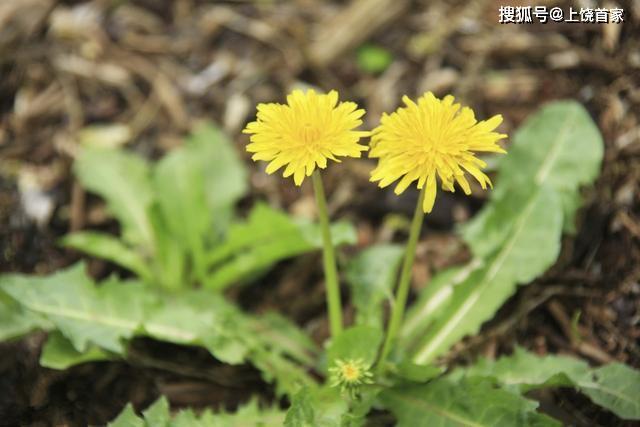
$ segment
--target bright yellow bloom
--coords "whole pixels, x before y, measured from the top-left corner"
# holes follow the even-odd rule
[[[421,189],[426,185],[423,207],[424,212],[431,212],[436,198],[436,177],[440,180],[443,190],[454,192],[454,180],[468,196],[471,192],[470,186],[465,176],[465,172],[470,173],[485,190],[487,185],[492,186],[490,179],[480,169],[486,167],[485,162],[475,157],[475,152],[489,152],[506,153],[496,142],[508,136],[493,131],[502,121],[502,116],[497,115],[485,121],[477,122],[472,110],[467,107],[460,108],[460,104],[454,104],[454,97],[449,95],[440,101],[430,91],[418,99],[417,104],[405,96],[403,100],[406,105],[390,115],[384,114],[378,127],[373,130],[370,157],[379,159],[378,165],[372,172],[371,181],[379,181],[379,187],[385,187],[400,179],[395,189],[395,194],[400,194],[413,182],[417,180],[417,188]]]
[[[338,94],[335,90],[325,94],[318,94],[313,90],[309,90],[305,93],[300,90],[294,90],[287,98],[287,105],[272,103],[258,105],[257,121],[249,123],[243,132],[251,135],[251,143],[247,145],[247,151],[254,153],[252,160],[270,161],[265,171],[270,174],[286,165],[283,177],[293,176],[295,184],[300,186],[305,176],[310,176],[317,166],[322,169],[327,167],[327,158],[338,162],[337,156],[361,157],[361,151],[366,151],[368,147],[358,144],[359,139],[370,133],[352,130],[363,124],[360,118],[366,113],[353,102],[338,102]]]

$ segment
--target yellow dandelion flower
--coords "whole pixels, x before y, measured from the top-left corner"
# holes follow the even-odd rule
[[[247,150],[253,153],[252,160],[270,161],[265,171],[270,174],[285,166],[283,177],[292,176],[296,185],[301,185],[305,176],[310,176],[317,166],[322,169],[326,168],[328,159],[339,162],[339,156],[360,157],[362,151],[366,151],[368,147],[358,144],[360,138],[369,134],[366,132],[353,130],[362,124],[361,117],[366,113],[353,102],[338,102],[338,93],[332,90],[327,94],[318,94],[313,90],[306,91],[294,90],[287,98],[287,105],[272,103],[258,105],[257,121],[249,123],[243,132],[251,135]]]
[[[395,194],[400,194],[413,182],[417,180],[417,188],[421,189],[426,185],[423,207],[423,212],[430,213],[435,203],[437,178],[441,183],[443,190],[454,192],[454,181],[458,184],[468,196],[471,192],[470,186],[465,176],[467,172],[479,182],[483,189],[492,185],[490,180],[480,169],[486,167],[486,163],[475,156],[475,152],[506,153],[496,142],[508,136],[493,131],[502,121],[502,115],[497,115],[485,121],[477,121],[472,110],[454,103],[454,97],[450,95],[441,100],[429,92],[418,99],[417,104],[405,96],[403,100],[406,105],[390,115],[384,114],[378,127],[373,130],[370,157],[380,159],[377,166],[372,172],[370,181],[378,181],[380,187],[385,187],[400,179],[395,189]]]

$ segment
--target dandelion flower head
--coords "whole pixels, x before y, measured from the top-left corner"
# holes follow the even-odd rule
[[[423,207],[424,212],[428,213],[432,210],[436,197],[437,179],[444,190],[454,192],[454,182],[458,184],[467,195],[471,193],[471,188],[465,176],[467,172],[478,181],[483,189],[493,185],[490,180],[481,170],[487,164],[475,156],[475,152],[486,152],[507,153],[496,142],[508,136],[495,132],[495,128],[502,122],[502,116],[497,115],[487,120],[478,122],[472,110],[454,103],[454,97],[449,95],[440,100],[428,91],[415,102],[405,96],[403,100],[406,106],[399,108],[392,115],[383,114],[380,125],[373,131],[369,156],[379,159],[377,167],[372,172],[370,181],[377,182],[380,187],[385,187],[398,180],[395,190],[395,194],[400,194],[416,180],[418,190],[426,186]]]
[[[370,133],[353,130],[362,124],[361,117],[366,113],[353,102],[338,102],[338,93],[332,90],[327,94],[319,94],[312,90],[305,91],[295,90],[287,97],[287,104],[270,103],[258,105],[257,120],[248,124],[243,132],[251,135],[247,151],[253,153],[252,159],[270,162],[265,171],[270,174],[285,166],[283,177],[293,176],[296,185],[301,185],[305,176],[310,176],[317,167],[323,169],[327,167],[327,159],[339,162],[338,157],[358,157],[369,148],[358,143],[360,138]]]
[[[344,360],[336,358],[334,366],[329,369],[330,377],[330,383],[332,387],[340,387],[343,392],[355,396],[358,394],[360,386],[373,383],[373,375],[369,369],[369,366],[361,359],[350,359]]]

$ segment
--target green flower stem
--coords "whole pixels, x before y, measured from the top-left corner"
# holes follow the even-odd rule
[[[386,336],[378,362],[377,371],[382,372],[387,357],[395,340],[403,319],[405,307],[409,292],[412,273],[412,269],[415,257],[417,243],[419,238],[424,217],[424,212],[422,207],[425,195],[426,184],[421,190],[412,221],[409,238],[407,245],[398,286],[392,308],[391,317],[387,329]]]
[[[325,277],[327,299],[327,303],[329,315],[331,336],[335,337],[342,332],[342,310],[334,248],[332,243],[326,199],[320,173],[317,169],[312,175],[312,180],[315,194],[323,241],[323,261]]]

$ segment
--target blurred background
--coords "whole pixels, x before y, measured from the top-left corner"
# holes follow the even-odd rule
[[[261,198],[298,216],[313,217],[315,211],[312,187],[264,174],[263,165],[251,163],[243,148],[249,139],[240,133],[260,102],[281,102],[293,87],[337,88],[342,99],[355,101],[368,111],[365,129],[376,126],[381,113],[395,110],[404,94],[415,97],[429,90],[440,96],[450,93],[474,109],[481,120],[500,113],[506,118],[500,130],[511,135],[523,120],[549,100],[572,98],[585,106],[602,132],[606,146],[603,171],[595,187],[585,190],[586,207],[580,213],[576,236],[567,237],[558,264],[542,278],[513,297],[481,334],[454,349],[453,358],[462,361],[472,353],[492,356],[511,349],[516,341],[532,350],[570,352],[599,364],[615,360],[640,366],[640,54],[640,1],[523,2],[418,0],[288,1],[111,0],[77,1],[35,0],[0,0],[0,272],[49,273],[78,259],[80,255],[58,247],[57,239],[68,232],[89,227],[118,231],[101,202],[85,193],[69,171],[78,148],[87,141],[113,147],[124,146],[152,160],[182,143],[184,137],[198,121],[211,120],[228,133],[251,169],[251,194],[241,207]],[[99,366],[88,364],[61,373],[38,367],[41,335],[0,346],[0,414],[20,414],[27,424],[78,423],[77,413],[101,423],[116,414],[125,402],[149,403],[162,391],[175,405],[229,405],[254,392],[272,393],[249,367],[233,368],[216,365],[198,350],[163,348],[168,354],[184,352],[196,370],[211,370],[236,379],[236,390],[225,389],[167,361],[153,368],[115,362]],[[329,168],[325,176],[332,216],[351,220],[358,229],[359,247],[403,237],[417,196],[409,191],[400,198],[367,182],[373,163],[368,160],[351,160]],[[264,283],[234,294],[248,310],[277,309],[312,332],[319,342],[327,335],[318,253],[281,264]],[[480,209],[487,194],[478,190],[471,198],[441,193],[419,246],[413,282],[424,285],[435,271],[468,260],[470,254],[453,229]],[[624,9],[623,24],[546,23],[500,24],[499,7],[504,5]],[[581,423],[598,418],[598,409],[577,393],[560,390],[554,398]],[[581,334],[589,338],[586,345],[575,345],[571,338],[572,318],[580,312]],[[93,258],[88,264],[93,276],[103,277],[114,270],[112,265]],[[582,294],[564,288],[579,283]],[[560,290],[549,294],[549,284]]]

